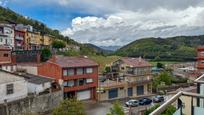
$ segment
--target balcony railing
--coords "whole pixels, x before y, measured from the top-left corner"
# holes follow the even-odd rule
[[[95,83],[89,83],[91,84],[86,84],[77,86],[67,87],[65,85],[64,90],[64,92],[75,91],[83,90],[94,87],[97,87],[97,84]]]
[[[19,36],[16,36],[15,39],[18,40],[24,40],[24,38]]]

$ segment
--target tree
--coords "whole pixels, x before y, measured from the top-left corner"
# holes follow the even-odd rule
[[[52,43],[52,47],[55,48],[59,49],[60,48],[65,48],[66,45],[63,41],[59,40],[54,40]]]
[[[62,101],[60,105],[53,110],[52,115],[85,115],[85,112],[83,103],[75,98],[69,98],[71,99],[66,99],[63,101]]]
[[[163,64],[158,62],[157,64],[157,68],[164,68],[164,65]]]
[[[165,111],[164,111],[159,115],[174,115],[172,114],[176,111],[176,107],[175,107],[171,105],[167,107]],[[148,115],[160,106],[159,104],[158,104],[154,106],[144,112],[144,115]]]
[[[124,111],[121,105],[117,100],[116,102],[114,102],[112,107],[110,108],[110,112],[106,114],[109,115],[125,115]]]
[[[48,60],[51,56],[52,54],[50,50],[51,49],[45,48],[43,50],[42,48],[41,55],[41,61],[43,61],[43,62]]]
[[[162,72],[159,76],[160,81],[166,82],[164,83],[167,85],[171,85],[172,81],[172,79],[168,72],[164,71],[166,72]]]
[[[111,67],[110,66],[106,66],[105,69],[105,71],[106,73],[111,72]]]

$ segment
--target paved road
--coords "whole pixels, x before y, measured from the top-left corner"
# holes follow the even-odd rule
[[[85,103],[85,107],[87,114],[88,115],[106,115],[107,113],[111,107],[112,106],[112,102],[103,102],[99,103],[94,101],[88,101],[86,102]],[[152,103],[152,104],[145,106],[132,107],[131,110],[132,111],[135,113],[139,112],[137,111],[145,110],[155,105],[155,103]],[[129,112],[130,107],[129,109],[129,107],[125,107],[125,102],[127,101],[125,98],[124,100],[120,100],[120,101],[123,106],[124,111],[127,115]],[[170,96],[165,96],[165,100],[167,100],[173,95],[168,95]],[[149,97],[152,98],[154,97]]]

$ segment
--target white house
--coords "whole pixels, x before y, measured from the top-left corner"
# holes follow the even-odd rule
[[[1,70],[0,71],[0,103],[4,103],[6,101],[8,102],[24,98],[27,96],[28,92],[28,83],[24,78],[14,74]]]
[[[26,73],[22,73],[24,74],[19,75],[25,78],[28,82],[28,93],[36,94],[38,95],[40,93],[47,91],[49,92],[51,88],[52,84],[52,82],[54,79],[49,78],[41,76],[30,74]]]
[[[5,45],[11,47],[9,48],[14,48],[14,29],[13,25],[5,24],[0,24],[0,45]]]

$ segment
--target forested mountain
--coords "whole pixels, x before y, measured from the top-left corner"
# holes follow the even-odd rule
[[[204,45],[204,35],[199,35],[201,36],[181,36],[165,38],[145,38],[137,40],[131,43],[124,46],[114,53],[120,56],[128,56],[135,57],[142,56],[146,58],[158,60],[168,60],[187,61],[194,60],[196,56],[196,48],[201,45]]]

